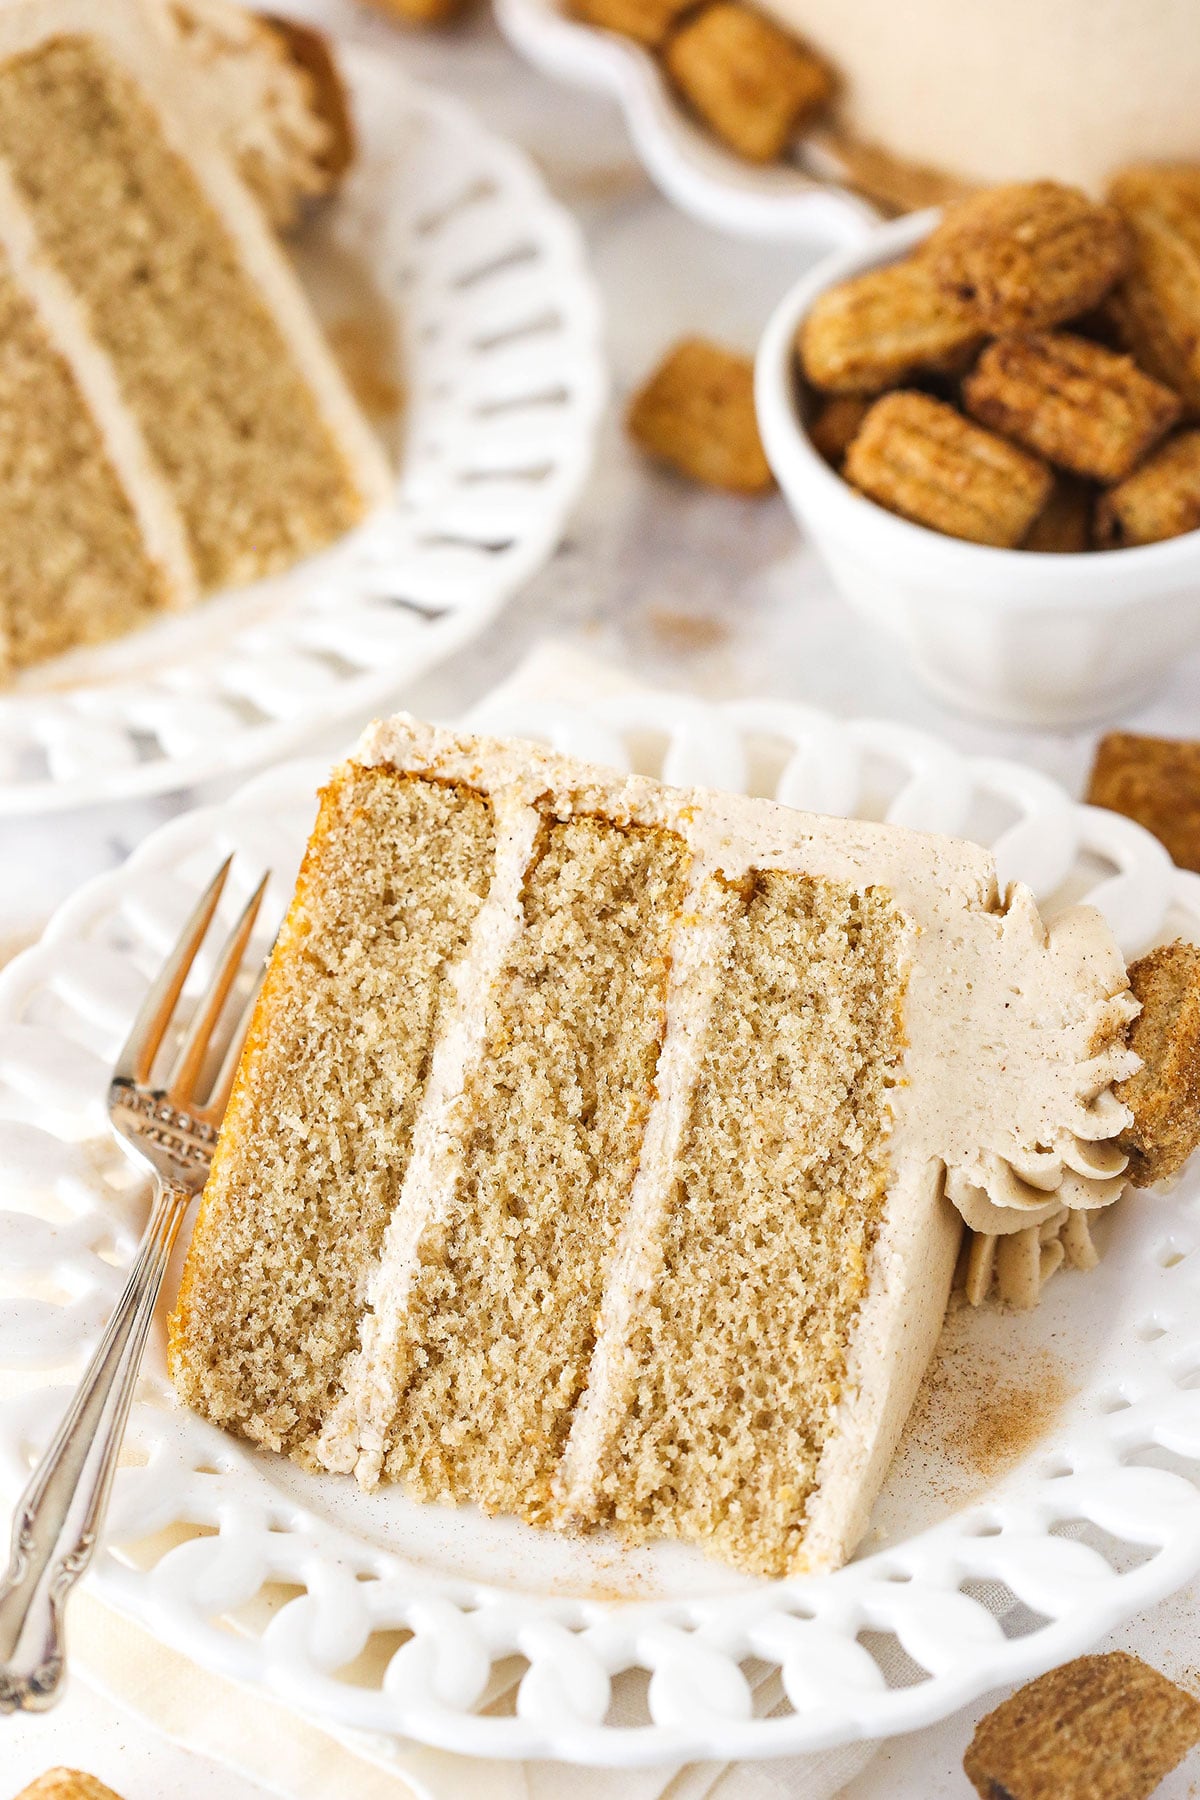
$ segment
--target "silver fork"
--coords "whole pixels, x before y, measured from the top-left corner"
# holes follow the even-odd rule
[[[18,1503],[13,1524],[10,1564],[0,1587],[0,1712],[49,1710],[60,1696],[65,1676],[63,1613],[66,1596],[89,1564],[105,1514],[149,1328],[177,1232],[190,1202],[204,1185],[259,982],[217,1045],[214,1035],[243,964],[268,877],[264,877],[220,950],[212,979],[192,1016],[163,1086],[152,1086],[152,1069],[177,1010],[184,985],[215,914],[232,860],[227,859],[194,909],[173,949],[147,994],[113,1072],[108,1099],[111,1123],[126,1152],[155,1178],[155,1195],[149,1219],[118,1304],[58,1429]],[[203,1072],[218,1056],[221,1062],[205,1098],[197,1092]]]

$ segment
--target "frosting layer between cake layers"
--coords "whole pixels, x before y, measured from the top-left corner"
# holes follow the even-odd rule
[[[1126,1120],[1107,1090],[1131,1065],[1119,1037],[1131,1010],[1122,962],[1099,916],[1078,908],[1046,931],[1022,889],[1000,900],[987,853],[967,844],[589,769],[532,747],[458,737],[401,717],[372,729],[326,792],[295,901],[275,954],[189,1255],[171,1351],[179,1391],[213,1419],[319,1466],[399,1481],[423,1499],[471,1500],[542,1523],[691,1539],[760,1574],[830,1565],[854,1547],[941,1326],[964,1215],[996,1232],[1117,1197],[1123,1163],[1109,1141]]]

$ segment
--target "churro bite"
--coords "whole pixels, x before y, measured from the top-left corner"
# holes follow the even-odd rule
[[[1178,866],[1200,872],[1200,741],[1169,739],[1126,732],[1113,732],[1099,740],[1086,796],[1089,803],[1116,811],[1142,825],[1160,839]]]
[[[1123,1651],[1079,1658],[1028,1683],[980,1721],[964,1758],[964,1772],[984,1800],[1146,1800],[1200,1739],[1200,1702],[1140,1659]]]
[[[919,256],[862,274],[820,294],[804,321],[797,339],[801,365],[810,383],[826,392],[878,394],[919,372],[952,365],[980,341],[979,329],[967,309],[940,289],[929,263]]]
[[[1056,479],[1049,499],[1035,520],[1020,547],[1025,551],[1060,554],[1080,553],[1091,549],[1094,490],[1086,483],[1072,477],[1060,475]]]
[[[694,337],[678,344],[633,398],[627,416],[628,433],[641,448],[697,482],[739,492],[759,492],[772,485],[773,478],[759,435],[754,403],[752,360],[710,341]]]
[[[656,49],[662,44],[672,26],[693,4],[695,0],[571,0],[570,10],[573,16],[584,22],[630,38],[651,49]]]
[[[119,1796],[105,1784],[88,1773],[63,1767],[56,1767],[47,1771],[23,1789],[14,1800],[120,1800]]]
[[[1124,279],[1105,305],[1122,342],[1142,367],[1178,391],[1191,415],[1200,415],[1200,168],[1148,166],[1129,168],[1113,179],[1108,198],[1127,223],[1134,243],[1133,261]]]
[[[833,96],[835,81],[832,69],[805,44],[762,15],[734,0],[715,0],[682,23],[667,40],[664,53],[665,67],[682,96],[719,138],[748,161],[767,163],[780,157],[805,120],[816,114]]]
[[[1132,1111],[1133,1121],[1118,1141],[1128,1157],[1128,1177],[1135,1186],[1144,1187],[1176,1174],[1200,1142],[1200,945],[1179,940],[1155,949],[1129,966],[1132,991],[1143,1009],[1130,1030],[1129,1047],[1141,1058],[1142,1068],[1115,1087],[1117,1098]]]
[[[1054,476],[1044,463],[963,417],[952,407],[920,393],[903,391],[883,396],[870,410],[846,457],[845,476],[855,487],[893,512],[948,535],[998,547],[1013,547],[1020,543],[1051,496]]]
[[[1117,355],[1086,339],[1063,331],[1001,338],[987,348],[962,386],[965,408],[977,420],[1072,473],[1102,482],[1119,482],[1179,419],[1182,404],[1172,391],[1137,368],[1131,357]]]
[[[1114,207],[1097,204],[1077,190],[1047,180],[988,189],[950,207],[924,247],[946,296],[968,309],[979,331],[994,334],[1042,330],[1073,318],[1095,306],[1131,265],[1132,241],[1128,227]]]
[[[1122,481],[1104,492],[1097,510],[1097,541],[1101,547],[1113,549],[1160,542],[1200,528],[1200,429],[1191,429],[1170,438]]]

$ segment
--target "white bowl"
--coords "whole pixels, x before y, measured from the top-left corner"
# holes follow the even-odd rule
[[[812,446],[805,428],[805,399],[796,375],[794,345],[797,328],[819,293],[848,277],[902,257],[929,233],[938,214],[927,211],[879,228],[865,245],[829,256],[797,283],[776,309],[762,337],[756,367],[756,405],[766,454],[792,511],[815,544],[847,602],[903,641],[919,674],[941,697],[976,714],[1015,724],[1064,727],[1118,712],[1135,704],[1183,651],[1200,639],[1200,530],[1151,546],[1099,553],[1047,554],[992,548],[954,539],[908,522],[860,495],[831,469]]]
[[[660,190],[672,203],[711,229],[750,239],[826,247],[863,240],[879,216],[873,207],[817,168],[803,169],[790,159],[764,166],[739,158],[688,114],[655,56],[637,42],[572,18],[561,0],[495,0],[496,20],[514,48],[553,78],[613,96],[622,109],[637,157]]]

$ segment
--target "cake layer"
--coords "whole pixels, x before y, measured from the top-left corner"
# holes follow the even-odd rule
[[[673,1536],[699,1542],[758,1574],[781,1574],[794,1564],[803,1541],[806,1509],[845,1382],[849,1337],[867,1290],[870,1259],[887,1189],[890,1097],[900,1065],[905,923],[886,893],[779,871],[754,871],[725,894],[722,959],[688,1116],[651,1241],[633,1246],[644,1295],[615,1327],[609,1374],[593,1395],[605,1424],[584,1474],[584,1510],[641,1536]],[[580,1517],[579,1495],[568,1497],[567,1510]]]
[[[97,642],[143,623],[170,602],[170,586],[161,565],[148,553],[135,509],[108,454],[101,434],[68,364],[47,333],[6,258],[0,252],[0,677],[76,644]]]
[[[461,1098],[461,1155],[449,1195],[434,1195],[400,1321],[396,1395],[386,1472],[426,1499],[477,1500],[488,1509],[543,1516],[575,1406],[587,1379],[602,1295],[635,1174],[664,1026],[669,943],[684,891],[687,856],[677,835],[583,816],[544,824],[522,887],[517,935],[486,1004],[484,1041]]]
[[[286,341],[192,169],[165,141],[152,105],[136,82],[95,38],[52,37],[0,66],[0,153],[45,255],[77,295],[97,342],[115,368],[123,394],[180,508],[202,586],[214,587],[281,568],[345,531],[362,515],[364,503]]]
[[[341,1391],[342,1364],[355,1345],[364,1284],[402,1185],[435,1039],[454,996],[454,971],[486,893],[495,849],[492,810],[487,798],[462,785],[362,770],[327,790],[298,886],[258,1007],[194,1238],[174,1328],[172,1373],[181,1394],[211,1418],[259,1442],[305,1455]]]

